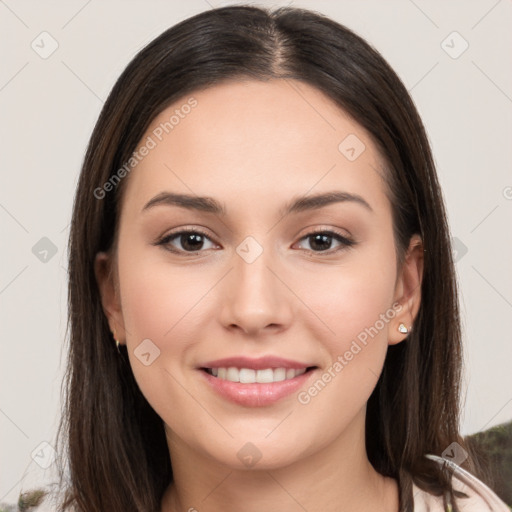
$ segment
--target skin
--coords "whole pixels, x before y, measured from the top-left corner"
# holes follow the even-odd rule
[[[423,258],[421,239],[413,237],[402,269],[397,273],[390,204],[386,194],[381,157],[366,131],[319,91],[303,83],[288,80],[252,81],[231,81],[194,93],[197,105],[131,172],[125,184],[116,253],[98,253],[95,267],[104,309],[117,339],[126,344],[133,372],[143,394],[164,422],[175,479],[163,497],[162,511],[320,511],[398,511],[398,489],[396,481],[378,474],[368,461],[364,442],[366,403],[380,376],[388,346],[402,342],[407,335],[397,331],[401,322],[411,327],[419,308]],[[219,396],[205,384],[197,367],[208,360],[237,355],[256,357],[271,354],[319,366],[301,389],[306,391],[348,348],[357,335],[372,325],[398,301],[400,309],[353,359],[307,404],[299,403],[296,392],[266,407],[241,407]],[[316,210],[280,215],[280,209],[297,196],[336,190],[360,195],[370,204],[372,212],[355,202],[337,202]],[[214,197],[226,207],[226,217],[162,204],[142,211],[145,204],[163,191]],[[208,234],[196,252],[186,248],[179,236],[166,245],[182,253],[177,255],[154,242],[181,229],[199,228]],[[309,235],[313,230],[336,231],[358,243],[346,248],[334,238],[328,239],[324,251]],[[337,148],[348,134],[355,134],[367,148],[351,162]],[[235,251],[248,235],[254,238],[264,251],[250,264]],[[161,353],[148,367],[133,352],[148,337]],[[236,455],[248,441],[257,447],[262,459],[248,468]],[[152,123],[142,141],[189,98],[167,107]]]

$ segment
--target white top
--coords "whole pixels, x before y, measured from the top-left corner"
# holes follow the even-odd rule
[[[468,495],[468,498],[456,498],[458,506],[461,512],[510,512],[510,508],[485,484],[470,473],[451,461],[441,457],[429,454],[427,457],[437,462],[441,465],[445,465],[453,471],[452,484],[454,490],[460,491]],[[451,512],[451,508],[444,508],[442,496],[435,496],[420,489],[413,483],[414,512]]]

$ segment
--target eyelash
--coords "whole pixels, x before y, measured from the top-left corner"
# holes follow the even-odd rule
[[[336,231],[323,229],[325,230],[316,230],[311,232],[300,238],[301,241],[318,234],[322,234],[334,239],[342,244],[340,247],[323,251],[317,251],[306,249],[305,250],[308,254],[321,255],[330,255],[350,248],[357,244],[354,240],[350,239]],[[181,256],[188,257],[185,255],[195,255],[205,250],[193,251],[186,251],[173,249],[169,247],[170,241],[179,237],[184,234],[194,234],[202,236],[213,242],[207,234],[201,230],[196,228],[192,229],[187,229],[168,234],[156,242],[154,245],[162,246],[167,250],[173,253],[179,254]]]

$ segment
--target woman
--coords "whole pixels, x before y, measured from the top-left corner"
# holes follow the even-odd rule
[[[154,40],[132,60],[113,88],[92,135],[78,185],[70,237],[69,270],[70,346],[66,411],[60,430],[68,451],[69,475],[60,510],[90,511],[371,510],[506,510],[504,503],[481,482],[479,464],[459,433],[459,391],[461,344],[456,283],[444,205],[424,127],[406,89],[384,59],[362,39],[343,26],[307,10],[284,8],[273,11],[247,6],[213,9],[179,23]]]

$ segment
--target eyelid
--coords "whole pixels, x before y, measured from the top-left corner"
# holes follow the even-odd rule
[[[315,234],[322,234],[326,233],[330,234],[334,234],[348,241],[354,241],[349,233],[345,230],[344,232],[336,228],[330,227],[324,227],[322,226],[318,228],[305,228],[307,231],[298,239],[302,239]]]

